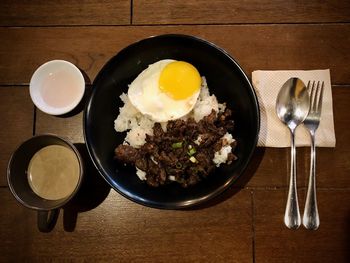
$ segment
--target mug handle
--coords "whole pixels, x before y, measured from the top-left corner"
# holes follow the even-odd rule
[[[38,211],[37,216],[37,224],[39,231],[44,232],[50,232],[54,227],[57,221],[57,220],[59,213],[59,209],[54,209],[52,210],[47,210],[49,211],[42,210]]]

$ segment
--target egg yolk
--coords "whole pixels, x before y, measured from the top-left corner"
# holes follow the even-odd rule
[[[182,100],[187,98],[191,96],[199,90],[201,83],[201,78],[199,73],[195,67],[189,63],[182,61],[176,61],[172,62],[165,66],[161,73],[159,80],[159,86],[160,90],[164,92],[168,95],[175,100]]]

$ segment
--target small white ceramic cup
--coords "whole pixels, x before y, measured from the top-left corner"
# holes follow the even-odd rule
[[[52,60],[40,66],[34,73],[30,81],[29,91],[31,99],[37,108],[46,113],[52,115],[61,115],[69,112],[75,108],[80,102],[83,97],[85,89],[85,83],[84,78],[80,70],[73,64],[67,61],[61,60]]]

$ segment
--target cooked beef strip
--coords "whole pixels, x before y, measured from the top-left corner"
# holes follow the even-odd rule
[[[119,145],[115,150],[115,158],[125,163],[134,164],[137,159],[138,159],[139,153],[138,149],[136,149],[128,145]]]
[[[168,121],[166,132],[164,132],[160,124],[156,123],[153,128],[153,136],[146,135],[146,142],[141,148],[136,149],[128,145],[119,145],[115,151],[115,158],[122,162],[135,165],[137,168],[146,172],[147,183],[151,186],[156,187],[171,182],[168,177],[172,175],[181,186],[186,187],[196,184],[211,173],[216,168],[215,164],[212,160],[216,151],[220,150],[224,143],[222,136],[227,132],[232,132],[235,124],[231,118],[232,114],[231,110],[227,109],[223,112],[218,114],[213,111],[197,123],[192,117],[186,121],[182,120]],[[228,156],[227,164],[238,158],[231,152]],[[194,142],[198,139],[199,135],[201,139],[199,146]],[[233,151],[236,146],[236,142],[231,143]]]

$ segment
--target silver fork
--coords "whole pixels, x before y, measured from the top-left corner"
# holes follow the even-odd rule
[[[315,135],[316,131],[319,126],[322,107],[323,92],[324,86],[324,82],[317,81],[317,85],[314,80],[312,83],[309,80],[307,87],[310,93],[310,109],[308,115],[304,121],[304,125],[309,131],[311,139],[311,150],[310,171],[307,194],[304,212],[303,217],[303,223],[304,227],[308,229],[315,230],[318,228],[320,223],[318,211],[316,193],[316,158]]]

